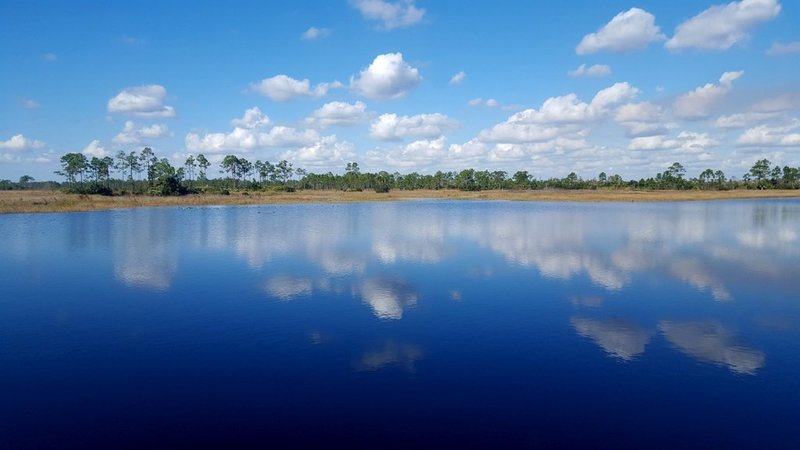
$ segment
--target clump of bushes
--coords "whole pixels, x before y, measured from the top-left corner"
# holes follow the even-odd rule
[[[113,196],[113,190],[108,186],[95,182],[90,183],[74,184],[64,187],[64,192],[72,194],[92,195]]]

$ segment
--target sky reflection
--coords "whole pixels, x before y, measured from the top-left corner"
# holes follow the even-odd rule
[[[46,266],[48,255],[61,252],[70,255],[77,271],[83,264],[108,263],[113,279],[130,289],[171,292],[177,278],[192,271],[209,280],[231,280],[248,290],[251,284],[264,298],[281,302],[304,303],[323,295],[352,300],[381,321],[401,321],[417,315],[420,309],[445,300],[450,306],[484,300],[501,310],[504,301],[494,296],[511,284],[527,285],[531,292],[589,292],[581,295],[555,295],[582,311],[582,316],[565,316],[575,334],[592,341],[609,356],[624,362],[641,358],[657,331],[675,348],[695,359],[727,367],[735,373],[754,374],[765,365],[765,352],[737,342],[721,309],[704,316],[702,321],[669,320],[668,302],[677,304],[691,291],[701,305],[754,305],[754,288],[761,302],[773,303],[796,296],[800,270],[800,201],[786,200],[640,204],[558,204],[552,203],[413,201],[373,204],[134,209],[83,214],[19,215],[2,217],[2,228],[11,238],[0,240],[0,250],[9,264],[23,261],[30,270]],[[639,303],[652,303],[653,316],[642,320],[619,309],[618,296],[636,297]],[[590,317],[614,309],[621,319]],[[552,294],[536,295],[529,301],[548,302]]]

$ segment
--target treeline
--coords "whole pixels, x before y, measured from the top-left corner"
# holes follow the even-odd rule
[[[562,178],[537,179],[527,171],[508,172],[468,169],[428,174],[411,173],[361,172],[357,162],[347,163],[344,174],[322,173],[310,173],[285,160],[274,163],[258,160],[254,162],[234,155],[226,155],[218,166],[220,177],[213,177],[210,172],[213,164],[202,154],[189,156],[180,167],[175,167],[165,158],[158,158],[149,147],[140,151],[120,152],[114,157],[88,157],[81,153],[67,153],[60,158],[61,170],[54,172],[65,178],[65,183],[38,182],[28,175],[22,176],[18,182],[0,179],[0,190],[64,188],[68,192],[109,195],[126,194],[179,195],[204,192],[225,194],[233,190],[277,190],[292,191],[296,189],[371,190],[386,192],[392,189],[410,190],[421,189],[456,189],[468,191],[503,189],[619,189],[667,190],[800,189],[800,168],[774,166],[766,159],[760,159],[740,179],[730,178],[721,170],[706,169],[695,178],[687,178],[685,169],[678,161],[653,177],[636,180],[625,180],[619,175],[607,175],[604,171],[590,179],[583,179],[573,172]]]

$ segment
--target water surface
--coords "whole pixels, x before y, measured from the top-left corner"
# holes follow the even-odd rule
[[[0,448],[334,447],[541,447],[564,446],[675,448],[800,448],[800,200],[747,200],[685,203],[628,204],[414,201],[389,203],[138,209],[85,213],[0,216]]]

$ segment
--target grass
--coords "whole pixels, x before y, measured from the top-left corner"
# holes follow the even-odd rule
[[[202,194],[177,197],[131,196],[103,196],[68,194],[58,191],[31,190],[27,191],[0,191],[0,214],[54,212],[88,211],[124,208],[167,206],[243,205],[264,204],[315,203],[386,201],[421,198],[471,200],[557,201],[576,202],[647,202],[708,200],[758,198],[800,198],[800,190],[676,191],[602,190],[543,190],[529,191],[525,190],[464,192],[455,190],[420,190],[410,191],[394,190],[388,193],[362,192],[346,192],[334,190],[307,190],[295,192],[250,192],[246,194],[234,192],[229,195]]]

